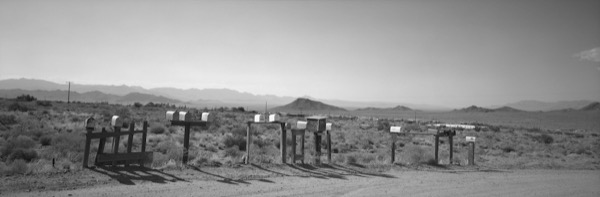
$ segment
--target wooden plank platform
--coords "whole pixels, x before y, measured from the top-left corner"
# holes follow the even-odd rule
[[[139,160],[143,162],[147,159],[151,159],[153,156],[153,152],[138,152],[134,153],[127,153],[109,154],[105,154],[97,155],[96,158],[96,162],[100,163],[118,161],[130,161]]]

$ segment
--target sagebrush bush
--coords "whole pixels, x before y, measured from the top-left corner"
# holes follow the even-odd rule
[[[10,115],[0,114],[0,123],[4,125],[12,125],[18,123],[18,122],[15,116],[14,115]]]
[[[228,148],[223,151],[223,157],[237,157],[241,156],[241,152],[240,152],[238,147],[234,145],[233,147]]]
[[[21,159],[17,160],[16,160],[11,163],[9,169],[10,170],[8,174],[23,174],[27,173],[29,168],[28,167],[27,163],[23,160],[19,160]]]
[[[222,141],[223,145],[227,148],[230,148],[236,146],[242,151],[246,150],[246,140],[243,136],[235,135],[224,135],[222,139]]]
[[[51,140],[52,142],[52,148],[54,149],[55,153],[59,154],[63,156],[67,156],[70,152],[82,153],[84,148],[85,142],[85,137],[75,133],[61,133],[61,134],[54,136],[55,137]]]
[[[2,147],[0,147],[0,153],[1,151],[3,157],[7,157],[12,154],[14,150],[21,149],[30,149],[34,147],[35,147],[36,143],[34,140],[27,136],[24,136],[20,135],[16,137],[11,139],[4,143]]]
[[[42,146],[46,146],[51,145],[52,137],[48,135],[44,135],[46,136],[42,136],[40,139],[40,143]]]
[[[47,107],[51,107],[52,105],[53,104],[49,101],[36,101],[36,104],[39,106]]]
[[[408,147],[405,153],[408,160],[409,164],[419,164],[427,162],[427,161],[429,158],[430,157],[426,154],[426,150],[423,148],[419,146],[412,146]]]
[[[30,109],[30,108],[24,105],[22,105],[18,103],[14,102],[16,103],[14,103],[10,105],[9,104],[8,110],[11,111],[15,111],[26,112],[32,109]]]
[[[24,160],[28,162],[29,162],[38,157],[38,155],[36,151],[32,149],[28,149],[16,148],[18,149],[14,149],[10,155],[9,154],[8,159],[9,161],[18,160]]]
[[[150,133],[157,134],[161,134],[165,133],[166,129],[164,126],[158,125],[156,126],[154,126],[150,128]]]

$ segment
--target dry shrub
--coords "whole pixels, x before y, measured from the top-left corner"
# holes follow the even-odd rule
[[[427,153],[427,151],[423,148],[419,146],[411,146],[409,147],[408,147],[404,154],[404,157],[408,159],[407,160],[408,164],[417,164],[426,163],[431,157],[431,155]]]
[[[231,135],[227,134],[229,135],[224,135],[222,139],[222,142],[225,147],[228,148],[236,146],[240,149],[238,150],[244,151],[246,148],[246,140],[244,136],[235,135]]]
[[[52,140],[52,146],[56,154],[63,156],[71,157],[74,154],[79,153],[83,153],[83,151],[85,143],[85,138],[82,136],[78,134],[74,133],[61,133],[63,134],[56,135]],[[70,158],[72,161],[77,159],[75,158]]]
[[[0,153],[2,153],[2,156],[7,158],[10,160],[19,159],[23,159],[28,158],[28,161],[37,157],[37,153],[32,153],[31,151],[36,152],[30,149],[35,148],[36,142],[29,137],[20,135],[10,139],[3,143],[0,149]]]
[[[0,163],[0,175],[7,175],[22,174],[26,174],[29,170],[29,168],[26,162],[23,160],[18,159],[7,165]]]
[[[52,137],[48,135],[45,135],[40,138],[40,142],[42,146],[46,146],[51,145]]]
[[[28,162],[29,162],[38,157],[38,155],[36,151],[32,149],[28,149],[16,148],[18,149],[14,149],[10,155],[9,154],[8,159],[9,161],[18,160],[24,160]]]
[[[166,130],[166,128],[164,126],[160,125],[155,125],[157,126],[152,126],[150,129],[150,133],[157,134],[164,134]]]

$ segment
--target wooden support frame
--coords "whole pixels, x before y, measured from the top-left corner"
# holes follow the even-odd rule
[[[287,138],[286,131],[286,124],[287,123],[278,121],[268,122],[256,122],[250,121],[248,122],[247,122],[246,151],[246,157],[245,164],[250,164],[250,160],[251,156],[250,152],[251,148],[252,138],[251,132],[251,128],[253,124],[261,125],[270,124],[279,124],[281,128],[280,151],[281,157],[281,161],[284,165],[286,162],[286,150],[287,146],[286,139]]]
[[[189,156],[189,144],[191,129],[192,126],[197,126],[206,127],[208,122],[204,121],[187,121],[171,120],[171,125],[174,126],[183,126],[184,128],[184,144],[183,155],[182,160],[183,164],[187,164]]]
[[[449,151],[449,164],[452,164],[453,156],[453,149],[454,145],[453,142],[453,138],[456,134],[456,130],[451,130],[447,129],[441,132],[438,129],[438,131],[435,135],[435,158],[436,164],[439,164],[439,156],[438,158],[439,150],[438,152],[439,146],[439,137],[448,137]]]
[[[305,140],[305,136],[306,130],[304,129],[292,129],[291,131],[292,137],[291,135],[292,141],[292,163],[296,164],[295,163],[296,161],[300,159],[302,164],[304,164],[305,151],[304,148]],[[301,141],[301,143],[300,154],[297,154],[297,137],[300,137]]]
[[[89,158],[91,142],[94,139],[100,139],[99,147],[94,161],[95,165],[103,165],[110,163],[114,166],[121,164],[128,166],[133,162],[135,162],[142,166],[144,165],[144,159],[152,157],[153,152],[145,152],[146,142],[148,127],[148,122],[144,121],[142,130],[135,131],[135,123],[132,121],[129,125],[129,131],[125,132],[120,132],[120,127],[115,126],[112,133],[107,132],[103,127],[101,133],[93,133],[94,127],[86,127],[86,140],[83,164],[84,169],[88,167]],[[142,139],[141,152],[132,153],[133,140],[133,136],[138,133],[142,133]],[[118,149],[120,137],[124,135],[129,135],[126,153],[119,153]],[[107,138],[112,137],[115,142],[112,155],[104,153],[105,144]]]
[[[442,137],[448,137],[449,141],[449,155],[450,163],[452,163],[453,155],[453,138],[456,134],[456,130],[445,130],[441,132],[438,129],[437,133],[418,133],[396,132],[390,132],[391,138],[391,159],[390,163],[393,164],[395,161],[395,152],[396,148],[395,143],[397,140],[397,136],[400,135],[433,135],[434,139],[434,155],[436,163],[437,164],[439,164],[439,138]]]
[[[326,135],[327,144],[327,148],[328,154],[327,152],[328,163],[332,163],[331,156],[332,151],[331,140],[331,122],[328,127],[326,117],[322,116],[312,116],[306,118],[307,124],[306,130],[314,134],[315,151],[314,164],[321,164],[321,156],[322,154],[321,149],[322,135]]]

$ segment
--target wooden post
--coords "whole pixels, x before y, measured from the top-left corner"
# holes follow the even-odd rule
[[[97,159],[98,157],[98,155],[100,155],[104,153],[104,150],[106,142],[106,138],[105,137],[101,137],[103,138],[100,138],[99,143],[99,148],[98,148],[95,161],[94,160],[95,165],[98,165]],[[107,133],[106,129],[104,128],[102,128],[101,133]]]
[[[285,123],[280,123],[281,127],[281,137],[280,144],[281,158],[282,164],[285,164],[286,162],[286,151],[287,145],[286,138],[287,140],[286,132]]]
[[[469,165],[475,165],[474,159],[475,143],[473,142],[469,142],[470,149],[468,155],[468,159]]]
[[[396,146],[395,148],[396,136],[394,134],[390,134],[392,135],[391,138],[391,164],[394,164],[395,160],[395,154]]]
[[[314,163],[316,164],[320,164],[321,150],[321,133],[315,132],[314,133],[315,150],[315,154]]]
[[[118,135],[114,137],[113,152],[114,154],[118,154],[118,150],[120,141],[120,135]],[[120,129],[121,130],[120,126],[115,126],[114,128],[114,132],[116,133],[120,133]],[[117,165],[117,161],[115,160],[112,165],[113,165],[113,167]]]
[[[184,137],[184,143],[183,160],[183,165],[186,165],[188,161],[189,146],[190,130],[191,125],[188,123],[186,123],[184,127],[184,132],[185,130]]]
[[[302,162],[301,160],[302,164],[304,164],[305,152],[305,144],[304,146],[305,142],[305,131],[303,131],[304,133],[300,136],[302,137],[301,140],[301,148],[300,152],[301,150]]]
[[[132,120],[129,125],[129,131],[130,133],[128,137],[127,148],[127,153],[131,153],[132,149],[133,141],[133,133],[135,128],[135,124]],[[126,159],[125,164],[126,167],[129,166],[129,160],[127,160]]]
[[[141,148],[141,152],[145,152],[146,148],[147,133],[148,129],[147,130],[148,126],[148,122],[146,121],[144,121],[143,124],[142,142]]]
[[[148,129],[148,122],[144,120],[143,125],[142,141],[141,148],[141,152],[144,153],[145,153],[146,145],[147,133]],[[140,160],[139,163],[140,166],[143,167],[144,167],[144,164],[145,160]]]
[[[454,163],[452,162],[453,156],[453,135],[451,134],[448,135],[449,141],[449,164],[450,164]]]
[[[247,125],[247,138],[246,151],[247,153],[246,158],[246,162],[244,163],[249,164],[250,164],[250,153],[251,137],[251,122],[248,122]]]
[[[294,132],[294,130],[292,130],[292,136],[291,134],[292,144],[292,163],[295,164],[297,158],[296,157],[296,153],[297,153],[296,149],[297,144],[296,140],[296,136]]]
[[[89,135],[92,133],[93,129],[87,128],[86,142],[85,146],[83,163],[83,167],[86,168],[88,167],[88,163],[90,151],[91,141],[91,137]]]
[[[434,147],[435,151],[435,160],[436,164],[439,164],[438,156],[439,142],[439,137],[437,133],[435,136],[435,147],[434,145],[435,149]]]
[[[330,165],[332,161],[331,156],[332,154],[331,139],[330,131],[327,131],[326,135],[327,135],[328,152],[328,163],[330,163]]]

